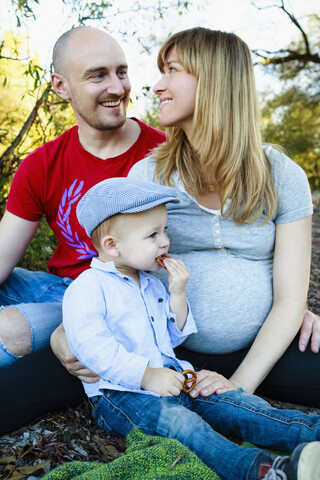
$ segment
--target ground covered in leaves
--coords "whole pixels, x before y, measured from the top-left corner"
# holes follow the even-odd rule
[[[77,460],[82,461],[91,461],[107,463],[124,454],[126,445],[123,437],[111,435],[99,428],[91,417],[91,407],[85,402],[77,408],[46,415],[34,423],[8,435],[0,437],[0,480],[17,480],[26,479],[30,476],[40,478],[47,472],[59,465],[68,462]],[[320,276],[320,202],[316,209],[313,222],[313,247],[310,288],[309,293],[309,308],[319,314],[320,308],[320,294],[319,290]],[[320,413],[320,409],[315,409],[272,401],[273,406],[280,408],[288,407],[298,408],[310,414]]]

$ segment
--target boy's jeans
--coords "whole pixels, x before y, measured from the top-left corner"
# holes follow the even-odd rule
[[[256,448],[241,448],[221,435],[232,436],[263,446],[291,452],[299,443],[320,440],[320,416],[311,416],[295,410],[280,410],[273,408],[264,400],[254,395],[249,395],[241,389],[218,395],[193,399],[183,392],[177,397],[155,397],[151,395],[105,390],[104,395],[90,398],[94,407],[93,415],[99,425],[107,430],[127,435],[135,425],[148,434],[175,438],[195,452],[206,464],[217,472],[225,480],[257,480],[259,467],[263,463],[272,463],[270,455]]]
[[[31,352],[39,350],[49,345],[51,334],[62,321],[62,301],[65,290],[72,281],[70,278],[62,278],[46,272],[33,272],[20,268],[15,268],[6,281],[0,287],[0,311],[7,306],[13,306],[19,310],[25,317],[31,329],[32,335]],[[0,338],[0,367],[7,366],[13,363],[19,358],[8,351]]]

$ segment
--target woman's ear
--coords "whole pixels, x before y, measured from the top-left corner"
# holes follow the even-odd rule
[[[111,235],[105,235],[101,240],[101,246],[105,253],[114,258],[118,257],[120,254],[120,252],[117,245],[117,241],[115,237]]]

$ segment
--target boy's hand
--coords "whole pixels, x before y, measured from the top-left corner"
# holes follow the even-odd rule
[[[173,370],[166,368],[152,368],[147,366],[141,382],[141,388],[145,390],[151,391],[158,394],[162,396],[177,396],[180,394],[185,378],[182,374]]]
[[[206,370],[202,370],[197,373],[197,382],[193,390],[189,394],[192,398],[196,398],[199,395],[206,397],[214,393],[219,394],[226,392],[226,391],[235,390],[236,388],[230,381],[223,376],[217,373]]]
[[[186,285],[189,279],[189,273],[183,261],[179,260],[170,257],[164,259],[164,263],[169,275],[169,284],[168,289],[171,295],[179,295],[185,292]]]

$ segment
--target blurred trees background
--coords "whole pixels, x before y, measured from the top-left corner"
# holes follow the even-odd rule
[[[266,91],[261,94],[262,106],[262,120],[261,125],[264,141],[285,146],[289,156],[302,166],[307,173],[312,190],[320,190],[319,105],[320,91],[320,18],[317,11],[311,15],[302,23],[289,9],[285,0],[280,0],[276,5],[271,3],[263,8],[256,6],[263,13],[264,8],[280,9],[283,15],[296,27],[297,36],[277,51],[253,50],[253,57],[256,64],[262,66],[276,78],[281,88],[276,91]],[[43,70],[37,57],[30,56],[27,37],[7,31],[0,38],[0,215],[4,210],[12,177],[19,164],[28,153],[45,142],[55,138],[75,123],[72,109],[52,91],[50,83],[50,72]],[[122,36],[136,35],[142,49],[148,51],[151,45],[139,37],[131,28],[138,17],[143,20],[146,8],[153,18],[159,20],[171,9],[187,15],[189,5],[193,2],[176,0],[168,1],[160,0],[149,7],[143,7],[142,2],[132,1],[126,12],[117,10],[115,0],[110,2],[82,0],[62,0],[77,17],[76,26],[94,20],[101,29],[100,20],[112,32],[112,20],[115,15],[122,15],[124,22]],[[55,238],[44,221],[31,244],[21,264],[30,269],[45,269],[47,260],[55,247]],[[14,9],[18,28],[28,17],[35,17],[34,8],[42,0],[10,0]],[[148,98],[147,108],[142,120],[159,128],[157,99],[152,95],[150,86],[146,85],[140,93]],[[158,41],[154,37],[150,42]]]

